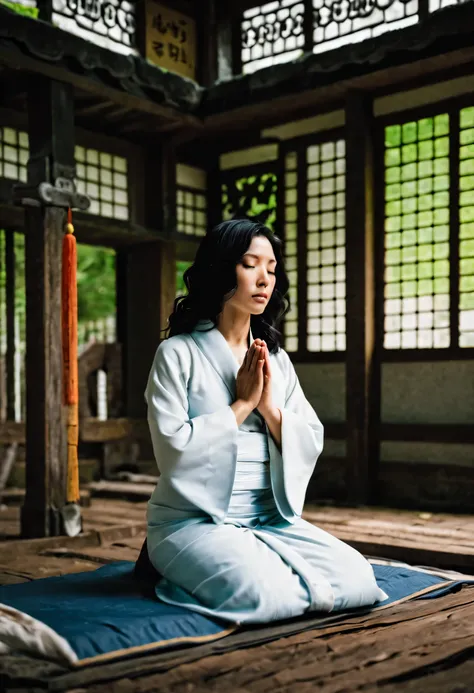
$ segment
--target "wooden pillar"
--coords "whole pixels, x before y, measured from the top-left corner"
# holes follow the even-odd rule
[[[241,50],[240,11],[229,4],[218,2],[216,5],[216,34],[217,68],[217,80],[227,80],[242,72]]]
[[[144,204],[145,224],[146,228],[172,233],[176,231],[177,216],[176,207],[176,152],[174,142],[164,142],[159,146],[150,147],[146,150],[144,160],[144,179],[141,193],[144,197]]]
[[[206,195],[207,201],[207,224],[209,230],[221,222],[223,217],[222,200],[222,187],[220,167],[219,154],[212,151],[209,155],[209,165],[207,171],[207,191]]]
[[[125,415],[134,418],[144,418],[146,414],[144,394],[148,376],[156,349],[164,336],[162,330],[172,309],[174,294],[170,288],[175,285],[176,273],[175,244],[156,241],[119,250],[117,254],[117,325],[118,339],[122,346],[124,374],[123,382],[124,388]]]
[[[21,519],[22,535],[26,537],[54,536],[63,532],[61,511],[66,501],[66,446],[62,396],[61,306],[61,253],[66,213],[64,209],[51,206],[45,207],[38,202],[36,206],[26,206],[25,211],[25,254],[27,311],[26,322],[26,399],[27,409],[26,432],[26,493]],[[28,185],[37,186],[43,182],[54,184],[58,178],[72,179],[74,174],[74,103],[72,86],[35,75],[30,81],[28,95],[29,133],[30,157],[28,164]]]
[[[375,500],[379,451],[380,393],[380,350],[376,340],[374,234],[374,197],[373,126],[372,103],[363,93],[353,92],[348,95],[346,106],[346,285],[347,292],[346,305],[347,327],[346,398],[348,472],[347,481],[349,499],[353,502],[368,503]]]
[[[312,53],[314,42],[313,33],[314,35],[314,22],[313,15],[314,11],[313,6],[313,0],[304,0],[304,18],[303,22],[304,38],[304,53]]]
[[[174,241],[158,241],[150,243],[140,244],[121,249],[117,252],[117,332],[123,355],[125,415],[135,418],[143,418],[147,414],[143,395],[155,351],[165,334],[161,331],[166,327],[167,319],[172,309],[175,296],[176,272],[176,245]],[[171,235],[176,229],[176,162],[173,144],[165,145],[145,151],[145,165],[143,189],[144,198],[145,224],[148,228],[168,231]]]
[[[5,232],[5,252],[6,286],[6,329],[7,339],[6,362],[6,391],[7,403],[6,416],[8,420],[15,421],[15,262],[14,231],[8,228]]]
[[[197,16],[198,66],[198,80],[199,84],[205,87],[210,87],[218,79],[217,42],[217,29],[216,0],[202,0]]]
[[[38,18],[43,21],[48,22],[52,22],[53,6],[53,0],[37,0],[37,5],[39,12]]]

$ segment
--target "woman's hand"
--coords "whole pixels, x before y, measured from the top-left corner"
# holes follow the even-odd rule
[[[264,379],[263,384],[262,395],[257,407],[260,414],[265,418],[274,408],[272,397],[271,375],[270,356],[268,348],[266,344],[263,340],[255,340],[263,349],[264,356],[263,375]]]
[[[273,402],[272,395],[271,375],[270,356],[268,348],[264,341],[259,340],[264,347],[265,362],[263,368],[264,383],[261,398],[257,408],[262,417],[264,418],[271,435],[277,446],[281,451],[282,429],[282,415],[281,410],[276,407]]]
[[[237,399],[245,403],[250,407],[250,411],[256,408],[261,399],[264,383],[263,368],[265,361],[265,354],[264,347],[256,342],[261,340],[255,340],[247,352],[244,360],[238,372],[236,380],[236,391]]]

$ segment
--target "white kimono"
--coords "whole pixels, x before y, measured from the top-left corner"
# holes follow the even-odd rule
[[[291,362],[284,349],[271,356],[273,402],[282,411],[282,451],[276,446],[262,417],[254,411],[239,428],[230,405],[235,401],[235,382],[239,366],[223,335],[209,322],[202,321],[193,333],[175,336],[164,341],[157,350],[145,393],[154,452],[161,475],[148,505],[148,552],[152,564],[164,578],[157,583],[156,594],[163,601],[237,623],[260,623],[299,615],[307,611],[325,611],[370,605],[387,597],[377,585],[370,565],[360,553],[327,533],[301,519],[306,489],[323,446],[323,426],[303,393]]]

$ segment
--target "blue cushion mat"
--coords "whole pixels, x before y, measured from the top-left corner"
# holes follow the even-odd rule
[[[102,567],[94,571],[41,579],[30,582],[0,587],[0,602],[24,612],[46,624],[66,639],[80,660],[125,650],[148,646],[173,647],[187,643],[181,638],[194,638],[193,642],[199,643],[229,632],[229,624],[196,613],[182,607],[172,606],[143,595],[133,575],[134,564],[130,562],[117,562]],[[431,587],[430,597],[440,596],[459,587],[463,583],[454,581],[402,566],[373,565],[378,585],[389,595],[389,599],[379,605],[385,606]]]

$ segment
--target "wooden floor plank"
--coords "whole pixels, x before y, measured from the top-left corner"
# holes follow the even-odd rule
[[[110,546],[90,547],[79,549],[67,548],[47,549],[41,553],[41,556],[52,556],[63,559],[70,558],[94,562],[100,564],[106,564],[119,561],[135,561],[138,556],[138,549],[131,548],[122,545],[120,546],[108,545]]]
[[[451,666],[437,670],[429,672],[422,676],[418,677],[414,677],[410,680],[398,681],[394,681],[367,688],[365,693],[471,693],[474,689],[474,659],[471,654],[471,658],[466,661],[456,662],[451,662]]]
[[[420,538],[425,537],[429,539],[434,538],[449,541],[454,537],[459,542],[466,540],[472,544],[473,529],[465,526],[447,527],[436,523],[422,525],[398,521],[392,521],[378,517],[335,517],[322,512],[305,511],[304,518],[316,524],[320,523],[337,527],[360,530],[368,534],[390,536],[415,535]]]
[[[59,558],[55,556],[42,556],[26,554],[17,558],[12,566],[12,562],[3,563],[3,555],[0,560],[0,573],[7,574],[16,574],[35,579],[93,570],[97,568],[97,563],[80,557],[74,558]]]
[[[421,565],[429,565],[460,570],[466,573],[474,573],[474,519],[470,517],[377,508],[342,508],[308,505],[305,509],[304,517],[318,526],[345,541],[367,555],[385,557]],[[146,530],[146,501],[134,503],[122,499],[93,497],[90,506],[82,508],[83,527],[86,534],[90,532],[90,545],[112,543],[122,538],[143,537]],[[20,506],[10,506],[0,511],[0,536],[7,540],[3,545],[3,550],[15,535],[15,523],[19,534]],[[56,547],[70,544],[59,539],[52,542]],[[118,482],[121,487],[127,482]]]

